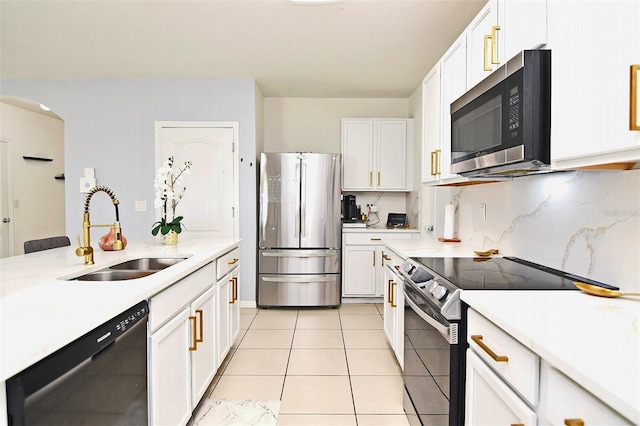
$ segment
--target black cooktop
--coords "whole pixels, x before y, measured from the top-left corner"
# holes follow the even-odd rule
[[[412,259],[444,278],[460,289],[475,290],[577,290],[573,282],[578,281],[592,284],[612,289],[620,289],[613,286],[582,277],[513,257],[477,258],[441,258],[417,257]]]

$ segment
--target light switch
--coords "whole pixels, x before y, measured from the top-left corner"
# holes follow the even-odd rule
[[[138,212],[143,212],[147,211],[146,202],[147,201],[135,201],[135,211]]]

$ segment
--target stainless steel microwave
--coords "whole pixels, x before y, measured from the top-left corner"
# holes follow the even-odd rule
[[[451,172],[471,177],[517,176],[550,171],[551,85],[551,50],[527,50],[520,53],[451,104]]]

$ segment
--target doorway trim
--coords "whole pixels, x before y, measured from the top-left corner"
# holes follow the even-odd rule
[[[1,197],[6,198],[6,203],[7,211],[2,213],[11,220],[8,224],[7,235],[1,238],[7,238],[8,253],[2,253],[2,257],[14,256],[14,224],[13,219],[14,215],[13,208],[13,194],[12,187],[13,189],[12,178],[12,144],[10,138],[0,138],[0,144],[6,144],[6,152],[5,150],[6,157],[4,161],[6,168],[3,167],[2,176],[0,176],[0,180],[6,180],[6,184],[3,184],[6,189],[6,193],[2,193]]]
[[[235,121],[155,121],[155,170],[162,166],[163,160],[161,157],[161,146],[160,133],[163,128],[231,128],[233,131],[233,144],[232,148],[234,165],[234,176],[233,207],[233,235],[234,239],[239,239],[239,164],[239,122]],[[156,215],[156,219],[159,219],[157,209],[154,208]]]

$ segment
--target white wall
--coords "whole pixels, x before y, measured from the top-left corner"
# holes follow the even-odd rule
[[[67,234],[65,230],[65,181],[54,178],[65,172],[64,131],[64,124],[62,120],[0,102],[0,138],[10,144],[11,156],[11,224],[13,228],[13,255],[23,254],[23,241]],[[23,159],[23,155],[50,158],[52,162],[45,162]]]
[[[375,117],[382,118],[403,118],[410,117],[408,99],[388,99],[368,98],[360,99],[330,98],[265,98],[264,107],[265,114],[264,143],[264,151],[271,152],[308,151],[326,153],[341,153],[341,118],[351,118]]]
[[[81,231],[83,193],[79,192],[79,180],[85,167],[95,167],[97,182],[113,189],[120,202],[120,212],[123,234],[131,240],[153,239],[149,231],[155,219],[153,199],[155,136],[154,121],[239,121],[239,181],[241,193],[256,193],[256,97],[260,96],[253,80],[245,79],[69,79],[31,79],[27,80],[2,80],[0,95],[21,97],[46,104],[65,121],[66,231],[72,238]],[[242,240],[242,276],[240,294],[241,300],[255,301],[256,197],[240,197],[240,236]],[[114,220],[113,208],[108,196],[100,197],[96,195],[91,202],[92,221],[103,224]],[[147,202],[148,212],[134,212],[134,205],[139,199]],[[101,235],[94,235],[95,241]]]

